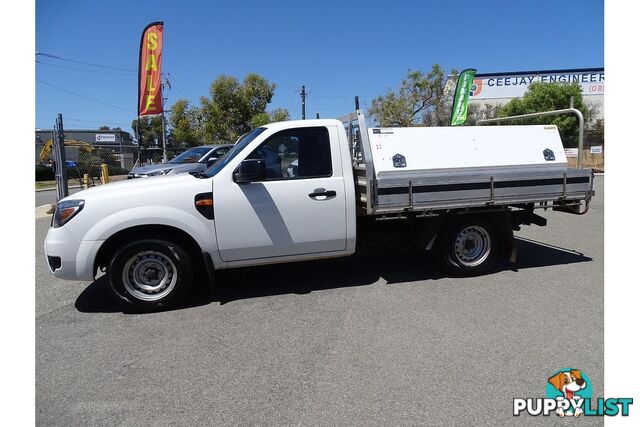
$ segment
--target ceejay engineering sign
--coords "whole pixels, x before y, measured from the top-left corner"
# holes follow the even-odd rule
[[[583,95],[604,95],[604,69],[591,69],[589,70],[566,70],[514,73],[499,73],[494,75],[486,74],[480,74],[475,77],[470,93],[470,100],[495,99],[522,97],[531,83],[538,82],[578,83],[582,88]]]
[[[163,113],[162,100],[161,73],[163,38],[163,22],[155,22],[148,25],[143,31],[140,45],[138,89],[138,116],[153,115]]]

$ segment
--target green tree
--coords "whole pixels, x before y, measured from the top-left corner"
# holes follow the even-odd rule
[[[210,84],[209,96],[200,97],[200,106],[191,106],[187,99],[179,99],[172,105],[167,125],[169,127],[167,145],[182,148],[203,144],[235,142],[239,136],[260,125],[276,121],[289,120],[289,113],[284,108],[266,112],[267,105],[271,102],[276,85],[257,74],[249,73],[241,83],[236,77],[221,75]],[[162,129],[161,118],[157,116],[152,118],[144,117],[140,118],[140,129],[141,149],[161,145]],[[133,120],[132,127],[136,129],[137,120]]]
[[[290,120],[290,114],[288,110],[286,109],[280,108],[275,110],[274,110],[269,113],[271,121],[271,122],[275,122],[286,121]]]
[[[197,129],[197,123],[196,118],[198,115],[197,111],[190,107],[188,99],[180,99],[175,102],[171,108],[171,113],[169,121],[171,128],[172,141],[180,145],[189,147],[199,145],[200,141]]]
[[[568,84],[564,83],[547,83],[537,82],[531,84],[522,98],[514,98],[501,108],[498,113],[499,117],[511,116],[569,108],[570,98],[574,96],[574,107],[582,112],[586,123],[588,123],[592,115],[592,109],[588,108],[583,100],[581,85],[577,83]],[[553,124],[557,126],[565,146],[577,146],[578,128],[578,121],[575,115],[567,115],[552,117],[543,117],[527,119],[520,119],[513,122],[515,124]]]
[[[604,145],[604,119],[598,119],[589,130],[585,132],[585,146],[598,145]]]
[[[269,112],[260,113],[253,116],[251,121],[252,127],[259,127],[271,123],[290,120],[290,115],[287,109],[280,108]]]
[[[141,148],[147,148],[151,147],[162,146],[162,121],[161,116],[158,115],[154,116],[144,116],[140,117],[138,132],[139,132],[139,143]],[[136,132],[138,121],[138,119],[134,119],[131,126]]]
[[[260,114],[265,113],[267,105],[271,102],[276,86],[258,74],[250,73],[240,83],[235,77],[222,75],[211,83],[209,97],[200,97],[201,105],[199,116],[200,122],[200,131],[206,141],[232,142],[252,128],[252,118]]]
[[[434,64],[428,73],[409,70],[406,78],[402,80],[398,90],[394,91],[389,89],[386,93],[375,98],[368,110],[368,114],[381,126],[418,126],[431,123],[434,114],[438,122],[439,109],[443,106],[446,77],[443,70],[438,64]]]

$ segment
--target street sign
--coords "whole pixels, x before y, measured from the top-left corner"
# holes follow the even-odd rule
[[[95,142],[116,142],[116,135],[114,134],[96,134],[95,137]]]
[[[577,158],[578,156],[578,148],[565,148],[565,154],[567,158]]]
[[[66,161],[65,163],[67,167],[77,167],[77,163],[74,161]]]
[[[591,146],[590,151],[591,154],[602,154],[603,152],[603,146]]]

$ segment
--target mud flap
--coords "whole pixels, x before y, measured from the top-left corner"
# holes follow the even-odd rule
[[[512,245],[511,254],[509,257],[509,262],[512,263],[516,263],[517,259],[517,246],[514,241]]]
[[[502,257],[510,263],[515,263],[517,258],[517,245],[515,240],[513,231],[514,225],[513,219],[510,214],[503,223],[501,220],[502,225],[499,229],[500,237],[501,241]],[[497,225],[501,223],[496,223]]]
[[[215,270],[211,256],[208,252],[202,252],[202,255],[207,276],[211,292],[215,291]]]

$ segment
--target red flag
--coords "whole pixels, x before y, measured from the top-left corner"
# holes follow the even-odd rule
[[[163,38],[163,22],[153,22],[144,29],[141,40],[139,61],[138,96],[138,116],[161,114],[163,112],[162,101],[161,73]]]

